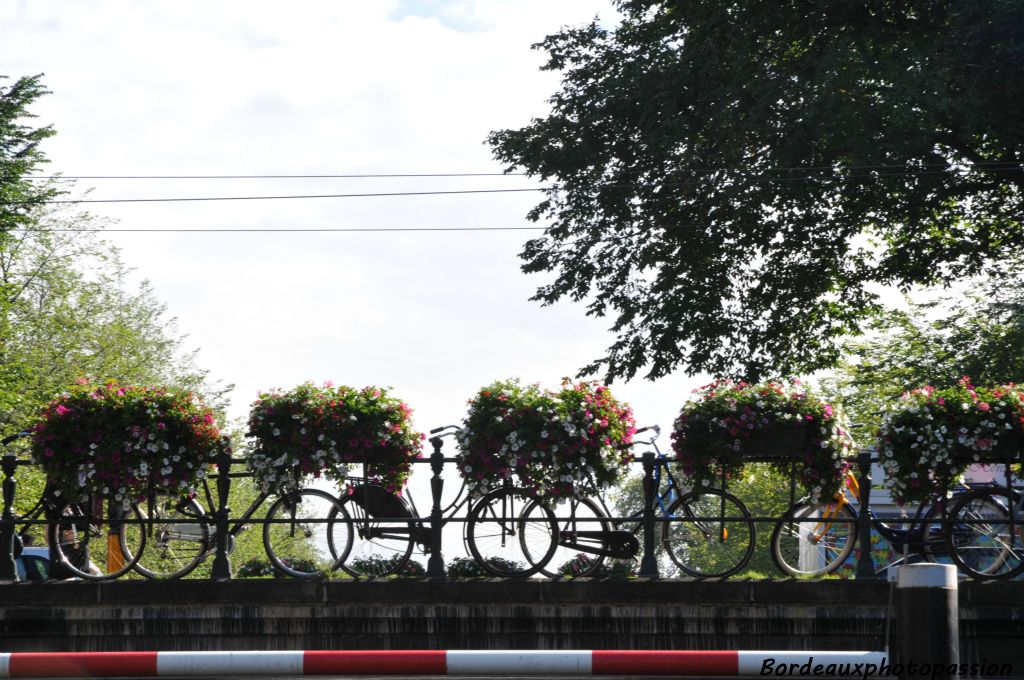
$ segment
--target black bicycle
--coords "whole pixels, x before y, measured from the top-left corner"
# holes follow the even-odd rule
[[[469,509],[463,532],[463,541],[467,551],[487,574],[504,577],[526,577],[540,571],[555,552],[557,528],[554,513],[544,505],[528,515],[520,510],[537,503],[536,496],[527,490],[515,487],[510,482],[478,498],[472,498],[464,482],[455,497],[442,511],[443,523],[448,524],[464,507]],[[353,576],[376,577],[402,573],[408,568],[415,545],[426,555],[433,551],[431,529],[421,518],[411,494],[396,494],[375,483],[371,477],[365,474],[361,477],[350,477],[341,494],[340,506],[331,517],[330,528],[343,524],[349,527],[349,545],[345,549],[338,541],[333,544],[340,549],[334,555],[340,568]],[[432,443],[458,432],[458,426],[444,426],[430,431]]]
[[[655,455],[653,478],[655,489],[654,508],[660,523],[660,546],[672,565],[686,575],[698,578],[722,578],[740,571],[750,560],[755,546],[755,526],[745,505],[736,497],[720,489],[685,490],[671,471],[669,457],[661,453],[656,442],[661,427],[652,426],[639,429],[636,434],[652,431],[651,439],[633,442],[632,446],[649,446]],[[615,521],[604,499],[596,492],[584,497],[569,499],[553,508],[558,520],[557,549],[553,557],[544,561],[539,571],[550,577],[575,577],[590,576],[602,573],[606,560],[634,560],[640,552],[639,534],[642,530],[642,510],[633,511],[624,521]],[[546,503],[536,501],[523,509],[524,520],[548,508]],[[524,548],[527,558],[532,560],[533,553]]]
[[[344,512],[338,500],[330,493],[315,488],[301,488],[276,495],[261,523],[263,547],[271,564],[282,573],[297,578],[317,577],[336,570],[338,561],[334,554],[344,555],[346,547],[351,544],[350,527],[343,523],[331,523],[329,518]],[[144,549],[136,558],[134,569],[147,578],[158,579],[181,578],[192,572],[208,557],[217,551],[216,519],[211,509],[217,507],[207,478],[201,483],[206,507],[195,498],[154,493],[138,508],[146,540]],[[228,553],[233,551],[238,536],[249,528],[257,512],[274,494],[267,492],[258,492],[242,515],[231,522],[228,532]]]
[[[985,580],[991,579],[1004,580],[1012,579],[1024,572],[1024,494],[1010,486],[1009,480],[1007,485],[991,485],[980,486],[960,495],[953,503],[949,513],[958,529],[957,535],[948,537],[947,548],[958,568],[974,578]]]

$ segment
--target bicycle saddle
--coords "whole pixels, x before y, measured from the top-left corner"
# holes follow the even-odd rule
[[[364,509],[369,516],[387,518],[412,518],[413,516],[407,504],[399,497],[389,492],[381,486],[372,485],[353,486],[351,494],[352,501]]]

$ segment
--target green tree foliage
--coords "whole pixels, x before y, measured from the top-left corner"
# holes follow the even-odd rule
[[[644,369],[654,379],[674,369],[744,377],[799,374],[834,365],[840,355],[839,338],[859,331],[879,310],[877,285],[931,285],[978,272],[1023,244],[1024,130],[1018,114],[1024,88],[1024,5],[1016,0],[901,2],[890,0],[815,3],[702,0],[686,3],[618,0],[623,22],[611,31],[596,23],[563,30],[536,45],[550,56],[545,69],[562,73],[562,86],[551,99],[552,112],[520,129],[496,131],[488,138],[497,159],[549,183],[546,198],[528,216],[549,223],[544,235],[527,243],[521,254],[526,272],[555,272],[554,281],[539,288],[534,298],[548,305],[563,298],[588,301],[588,314],[613,317],[617,340],[582,372],[629,377]]]
[[[117,250],[98,236],[105,223],[72,205],[47,203],[74,194],[74,182],[38,176],[47,161],[38,144],[55,133],[51,127],[33,128],[25,123],[33,118],[28,109],[47,92],[38,76],[22,78],[6,88],[0,78],[0,342],[0,435],[25,427],[39,407],[80,377],[146,384],[164,384],[199,390],[215,405],[222,406],[227,387],[209,384],[206,372],[196,367],[194,353],[184,353],[183,338],[146,281],[131,291],[130,270],[121,260]]]
[[[50,200],[58,193],[52,185],[42,186],[25,177],[47,161],[39,147],[40,142],[56,133],[50,126],[32,127],[26,123],[34,117],[28,110],[32,103],[47,92],[39,76],[21,78],[9,86],[5,81],[9,79],[0,75],[0,254],[7,251],[15,230],[33,222],[33,212],[41,201]],[[25,368],[12,361],[8,349],[12,320],[8,314],[9,298],[16,293],[15,283],[0,280],[0,414],[9,411],[17,394],[16,386],[21,382]]]
[[[184,338],[177,332],[175,321],[165,315],[165,305],[156,299],[147,281],[132,290],[129,281],[131,270],[122,262],[116,249],[90,232],[54,232],[69,225],[82,229],[99,228],[99,223],[87,214],[60,215],[60,211],[38,208],[35,222],[15,227],[0,254],[0,276],[5,314],[4,361],[0,422],[7,428],[23,427],[39,407],[82,376],[140,384],[164,384],[199,390],[216,406],[221,406],[226,388],[208,383],[207,372],[195,366],[195,353],[184,352]]]
[[[896,403],[903,392],[926,385],[950,388],[965,374],[977,385],[1024,384],[1024,261],[1016,257],[1000,272],[970,286],[961,295],[939,294],[923,301],[907,301],[906,309],[888,311],[873,321],[867,334],[862,338],[848,340],[843,346],[843,358],[835,371],[821,382],[830,399],[842,404],[853,421],[863,424],[862,437],[868,438],[874,433],[885,410]]]
[[[10,79],[0,75],[0,238],[5,238],[15,227],[33,222],[33,211],[42,201],[51,200],[60,194],[59,190],[51,185],[40,185],[27,177],[48,161],[38,146],[43,140],[55,134],[51,126],[34,128],[25,123],[36,117],[28,111],[31,104],[48,92],[42,84],[41,75],[21,78],[9,85],[4,82]]]

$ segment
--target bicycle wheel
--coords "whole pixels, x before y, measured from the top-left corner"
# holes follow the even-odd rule
[[[211,539],[212,529],[204,510],[197,501],[158,493],[150,502],[145,503],[139,510],[145,521],[140,525],[131,525],[130,531],[122,532],[122,550],[127,554],[131,553],[132,543],[124,539],[131,537],[131,532],[141,531],[145,533],[145,548],[133,568],[145,577],[153,579],[164,579],[181,578],[195,569],[209,553],[213,547]]]
[[[793,505],[775,526],[771,538],[771,556],[776,566],[784,573],[791,576],[818,576],[831,573],[838,569],[853,551],[857,538],[856,517],[848,505],[832,502],[816,504],[804,501]]]
[[[755,542],[755,528],[746,507],[737,499],[724,491],[710,489],[701,491],[692,491],[679,498],[669,509],[670,520],[662,525],[662,544],[672,560],[685,574],[700,578],[722,578],[736,573],[746,565],[753,553]]]
[[[56,511],[48,527],[48,540],[57,558],[56,572],[64,571],[74,577],[90,580],[105,580],[117,578],[132,570],[133,566],[144,549],[146,537],[144,532],[138,529],[143,523],[143,518],[133,503],[127,512],[113,503],[81,503],[66,506]]]
[[[558,539],[554,553],[540,570],[543,575],[554,578],[561,577],[587,577],[599,573],[607,557],[599,552],[607,549],[605,537],[612,529],[612,524],[605,519],[607,515],[595,501],[587,498],[573,498],[552,508],[558,523]],[[529,535],[520,531],[521,546],[525,557],[531,565],[537,564],[544,556],[532,552],[539,547],[546,550],[547,545],[543,543],[532,544],[524,539]],[[536,518],[542,521],[542,512],[537,508],[538,502],[533,500],[523,511],[522,516],[526,518]]]
[[[370,578],[402,573],[410,561],[416,533],[417,522],[410,508],[404,499],[378,485],[366,484],[353,487],[350,493],[342,497],[341,506],[351,521],[349,525],[351,548],[346,557],[341,560],[341,568],[352,576]]]
[[[344,510],[332,494],[316,489],[303,489],[284,494],[271,505],[263,527],[263,543],[269,560],[278,571],[294,578],[312,578],[334,571],[351,543],[350,524],[337,519],[346,517]]]
[[[1024,570],[1024,534],[1020,522],[1024,518],[1015,516],[1012,529],[1008,522],[1013,502],[1005,489],[976,489],[961,495],[954,504],[949,514],[952,521],[946,535],[947,546],[954,561],[961,570],[973,578],[1005,580],[1013,578]]]
[[[550,561],[557,547],[558,526],[554,512],[527,492],[521,489],[507,488],[491,492],[475,503],[470,511],[466,528],[466,542],[472,556],[479,566],[491,575],[502,577],[525,577],[537,573]]]

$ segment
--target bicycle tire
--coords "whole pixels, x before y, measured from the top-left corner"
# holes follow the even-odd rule
[[[388,491],[379,485],[365,484],[353,488],[352,493],[342,496],[341,508],[345,515],[350,535],[350,547],[343,559],[339,554],[339,566],[351,576],[363,578],[376,578],[401,573],[409,563],[415,543],[417,519],[405,499]]]
[[[59,518],[50,521],[47,532],[48,540],[59,567],[74,577],[92,581],[111,580],[122,576],[131,571],[145,547],[145,533],[137,529],[143,524],[143,518],[133,503],[125,515],[113,518],[103,512],[103,508],[109,508],[110,503],[103,503],[99,510],[93,512],[91,504],[74,503],[55,510],[53,516]],[[125,552],[126,541],[130,542],[130,550]]]
[[[738,499],[724,491],[709,489],[687,493],[669,507],[670,521],[664,523],[662,529],[662,544],[671,559],[683,573],[698,578],[725,578],[741,570],[749,561],[753,553],[756,535],[754,525],[746,508]],[[742,518],[723,521],[712,519],[694,520],[701,517],[709,518],[722,517]],[[721,514],[723,500],[725,513]]]
[[[926,562],[941,564],[951,564],[955,562],[948,552],[948,544],[946,538],[946,526],[942,521],[939,503],[933,503],[918,519],[921,527],[921,542],[922,548],[921,552]]]
[[[151,502],[145,503],[140,512],[145,521],[139,528],[146,533],[145,547],[134,564],[134,570],[149,579],[160,580],[181,578],[192,572],[210,553],[213,547],[211,539],[213,532],[206,512],[197,501],[165,494],[156,494]],[[121,549],[128,554],[132,547],[124,543]]]
[[[565,537],[574,537],[574,542],[601,550],[607,542],[599,538],[583,537],[575,536],[578,531],[600,531],[606,534],[612,530],[612,524],[605,519],[607,515],[597,503],[588,498],[573,498],[553,508],[558,524],[558,539],[554,553],[538,572],[550,578],[567,577],[571,578],[588,577],[598,572],[606,561],[606,556],[590,553],[585,550],[581,551],[575,547],[562,545]],[[527,560],[533,565],[543,556],[533,555],[534,547],[524,540],[527,534],[520,532],[521,547]],[[525,517],[531,517],[538,511],[533,507],[538,501],[534,501],[521,513]]]
[[[795,577],[824,575],[836,571],[852,553],[858,537],[856,520],[856,516],[848,505],[834,502],[814,504],[805,500],[792,505],[774,527],[770,543],[771,557],[777,568],[784,574]],[[814,517],[837,518],[826,527],[822,527],[822,521],[806,521]]]
[[[472,557],[485,572],[493,576],[519,578],[530,576],[540,571],[551,559],[557,547],[558,526],[554,512],[531,493],[521,489],[503,488],[488,493],[474,504],[469,513],[466,529],[466,542]],[[516,515],[516,507],[531,508],[533,515],[527,517],[523,511]],[[531,557],[527,558],[523,545],[529,545]]]
[[[263,542],[268,558],[277,571],[294,578],[315,578],[336,570],[351,544],[350,523],[338,521],[339,515],[344,518],[346,514],[336,498],[330,493],[316,489],[301,489],[284,494],[275,500],[268,511],[263,528]]]
[[[1012,533],[1008,522],[1015,498],[1007,493],[1006,489],[993,488],[989,489],[976,489],[961,495],[954,504],[949,514],[952,522],[946,536],[948,549],[958,568],[972,578],[982,580],[1009,580],[1024,571],[1024,530],[1019,522],[1024,518],[1015,517]],[[1003,520],[992,524],[984,523],[986,519]]]

